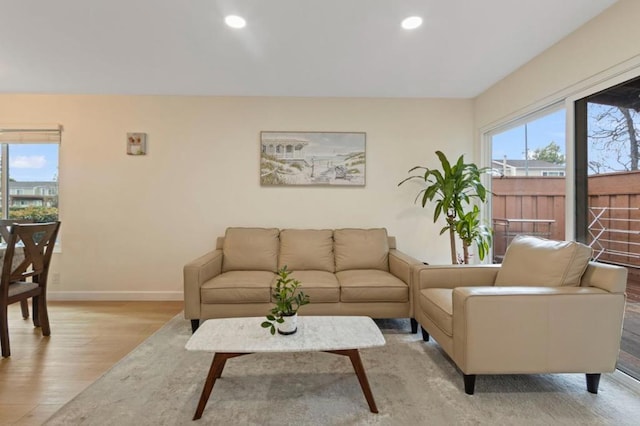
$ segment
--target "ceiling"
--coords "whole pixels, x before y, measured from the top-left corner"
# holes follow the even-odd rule
[[[615,0],[274,0],[63,0],[49,1],[27,0],[0,0],[0,93],[164,94],[185,95],[364,97],[474,97],[552,45],[613,4]],[[241,15],[248,21],[243,30],[232,30],[222,22],[227,13]],[[400,21],[410,15],[421,15],[425,22],[414,31],[402,30]]]

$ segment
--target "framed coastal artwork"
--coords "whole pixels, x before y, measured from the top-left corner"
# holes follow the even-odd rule
[[[287,132],[264,131],[260,135],[261,153],[260,160],[260,184],[266,186],[364,186],[366,179],[366,132]]]

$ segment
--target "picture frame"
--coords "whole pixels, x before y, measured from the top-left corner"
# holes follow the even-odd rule
[[[135,133],[127,133],[127,155],[146,155],[146,133],[141,133],[137,132]]]
[[[260,136],[260,185],[265,186],[329,186],[358,187],[365,186],[366,180],[366,132],[333,132],[311,131],[304,132],[284,131],[261,131]]]

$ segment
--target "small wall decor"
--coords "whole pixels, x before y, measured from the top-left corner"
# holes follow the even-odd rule
[[[146,133],[127,133],[127,155],[146,155]]]
[[[365,153],[366,133],[362,132],[281,132],[263,131],[260,136],[261,146],[260,184],[266,186],[296,185],[317,186],[365,186],[366,158]]]

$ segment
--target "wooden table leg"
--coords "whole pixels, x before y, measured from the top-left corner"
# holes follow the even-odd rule
[[[362,390],[369,406],[371,412],[378,413],[378,410],[363,366],[361,360],[358,349],[347,349],[349,350],[344,350],[326,351],[326,352],[340,355],[349,356],[355,372],[359,381]]]
[[[203,412],[217,378],[220,378],[227,359],[248,354],[246,353],[215,353],[211,364],[207,378],[205,382],[197,408],[193,418],[193,420],[197,420],[201,418]]]

